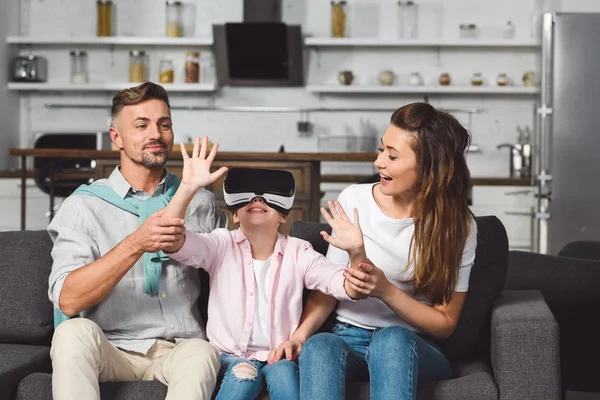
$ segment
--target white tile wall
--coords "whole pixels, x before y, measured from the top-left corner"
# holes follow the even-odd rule
[[[482,72],[486,79],[493,81],[499,72],[507,72],[515,80],[519,80],[524,70],[537,69],[538,58],[534,50],[518,49],[417,49],[413,50],[348,48],[343,50],[324,49],[306,51],[309,62],[307,83],[333,82],[339,69],[353,69],[360,83],[374,82],[381,69],[393,69],[402,81],[410,71],[419,70],[430,82],[443,71],[449,71],[456,82],[467,82],[473,72]],[[196,111],[174,111],[176,140],[185,140],[187,136],[206,135],[222,144],[221,149],[229,151],[275,151],[283,144],[287,151],[318,151],[317,133],[341,133],[358,129],[361,117],[367,119],[383,132],[391,114],[387,112],[357,114],[341,113],[313,114],[309,119],[317,126],[314,137],[300,137],[296,131],[297,114],[200,112]],[[473,143],[479,145],[481,153],[469,155],[469,162],[473,176],[506,176],[508,172],[508,154],[495,148],[498,143],[515,141],[516,125],[532,125],[535,96],[437,96],[429,96],[430,103],[439,107],[482,107],[484,111],[469,118],[466,114],[456,115],[473,133]],[[419,0],[421,37],[457,38],[459,22],[479,23],[483,36],[500,37],[502,25],[510,18],[517,25],[516,38],[526,39],[530,34],[529,22],[534,0]],[[422,97],[405,95],[317,96],[298,88],[224,88],[212,97],[205,94],[172,94],[172,104],[177,105],[266,105],[310,107],[386,107],[393,109],[413,101],[422,101]],[[45,103],[109,103],[111,95],[101,94],[34,94],[20,94],[19,146],[31,146],[36,133],[47,131],[93,131],[106,129],[108,113],[102,110],[47,110]],[[95,35],[95,2],[76,0],[20,0],[24,23],[20,27],[22,35]],[[121,0],[117,2],[116,32],[121,35],[162,36],[164,31],[164,0],[145,0],[142,4],[134,0]],[[350,4],[361,12],[350,12],[349,31],[389,37],[395,35],[396,2],[385,0],[349,0]],[[283,0],[284,20],[289,23],[301,23],[306,35],[325,36],[329,34],[329,2],[320,0]],[[242,0],[186,0],[195,6],[196,36],[211,35],[211,23],[242,20]],[[89,48],[91,79],[97,81],[125,81],[127,72],[127,47],[112,48]],[[69,73],[68,54],[69,48],[34,46],[25,49],[47,57],[49,61],[49,80],[67,82]],[[176,68],[182,69],[185,48],[146,48],[150,52],[151,76],[157,76],[158,60],[163,57],[173,58]],[[569,0],[558,9],[572,11],[600,11],[600,2],[595,0]],[[15,123],[17,113],[2,112],[3,119]],[[4,83],[0,82],[0,101],[6,101]],[[9,33],[0,28],[0,34],[19,34],[18,28],[12,27]],[[359,19],[369,14],[373,19],[368,22]],[[0,58],[7,47],[0,46]]]

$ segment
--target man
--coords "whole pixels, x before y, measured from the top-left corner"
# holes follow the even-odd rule
[[[206,340],[197,305],[200,289],[200,278],[196,270],[168,259],[159,250],[166,244],[180,239],[184,231],[183,220],[162,218],[162,210],[179,183],[177,178],[167,173],[164,167],[174,140],[168,95],[161,86],[148,82],[139,86],[117,93],[113,99],[110,135],[113,142],[120,150],[120,164],[109,177],[79,189],[63,203],[47,230],[55,244],[52,251],[53,265],[49,280],[49,296],[56,308],[55,319],[59,324],[54,334],[51,351],[53,367],[53,395],[55,400],[74,399],[100,399],[99,382],[131,380],[158,380],[168,386],[167,399],[209,399],[215,386],[219,367],[219,353]],[[226,226],[226,218],[219,209],[212,193],[203,190],[190,207],[185,219],[200,231],[207,231]],[[195,212],[206,217],[202,221],[192,218]],[[81,316],[60,322],[64,315],[68,317]]]

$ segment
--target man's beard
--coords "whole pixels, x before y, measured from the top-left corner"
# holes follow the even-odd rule
[[[131,156],[128,155],[128,158],[135,163],[143,166],[150,169],[161,168],[166,164],[168,157],[168,151],[159,152],[151,154],[147,153],[142,150],[142,151],[139,155]]]
[[[155,168],[162,168],[166,163],[168,158],[167,156],[167,152],[151,155],[146,153],[142,153],[142,158],[141,163],[144,167],[152,169]]]

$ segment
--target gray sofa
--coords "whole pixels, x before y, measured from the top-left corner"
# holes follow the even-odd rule
[[[553,400],[561,397],[558,325],[540,292],[536,290],[503,291],[507,268],[508,248],[506,233],[500,221],[494,217],[477,218],[479,231],[476,261],[471,276],[469,290],[459,324],[453,335],[443,343],[443,349],[453,363],[455,379],[419,386],[418,399],[471,399],[475,400],[508,399]],[[49,349],[52,333],[52,307],[47,298],[47,278],[51,267],[50,251],[52,244],[45,231],[31,232],[0,232],[0,292],[3,296],[0,306],[0,399],[51,400],[51,367]],[[117,382],[101,384],[102,399],[144,400],[164,399],[167,389],[158,382]],[[301,222],[293,225],[291,234],[309,240],[318,251],[324,252],[326,247],[318,232],[326,226],[320,224]],[[367,382],[353,382],[347,386],[348,399],[369,399]],[[202,298],[203,313],[206,301]]]

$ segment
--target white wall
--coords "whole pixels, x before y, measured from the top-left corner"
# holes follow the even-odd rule
[[[474,72],[480,72],[489,80],[494,80],[499,72],[506,72],[517,82],[525,70],[538,70],[539,57],[534,50],[518,49],[417,49],[349,49],[309,51],[308,84],[334,82],[340,69],[353,69],[359,83],[373,82],[381,69],[392,69],[404,80],[410,71],[421,71],[427,80],[434,80],[443,71],[449,71],[456,83],[466,83]],[[296,131],[297,114],[238,113],[174,111],[176,140],[185,140],[187,136],[206,135],[219,142],[223,151],[277,151],[280,145],[285,145],[286,151],[318,151],[317,135],[308,138],[300,137]],[[515,141],[516,125],[532,127],[535,96],[429,96],[430,103],[439,107],[482,107],[484,111],[469,118],[465,113],[456,115],[473,133],[473,142],[483,151],[469,156],[472,176],[508,176],[508,153],[496,150],[496,144]],[[535,0],[418,0],[421,8],[420,31],[423,37],[458,37],[458,24],[462,22],[478,23],[484,36],[499,36],[504,23],[510,18],[517,26],[516,38],[529,38],[531,11]],[[390,95],[372,96],[317,96],[299,88],[224,88],[214,95],[198,94],[171,94],[173,105],[263,105],[313,107],[388,107],[392,109],[424,98],[417,96]],[[109,104],[111,95],[102,94],[39,94],[21,95],[20,146],[31,146],[37,132],[80,131],[91,132],[106,129],[108,112],[103,110],[45,109],[45,103],[76,103]],[[95,35],[95,2],[75,0],[21,0],[27,25],[25,35]],[[117,30],[122,35],[160,36],[164,30],[164,0],[145,0],[143,9],[136,0],[116,1],[118,9]],[[350,4],[363,6],[360,13],[354,13],[349,23],[351,31],[376,32],[380,36],[392,36],[395,32],[396,1],[380,0],[349,0]],[[329,2],[321,0],[284,0],[284,21],[302,24],[304,34],[318,36],[329,35]],[[112,48],[89,48],[91,79],[95,81],[125,81],[127,74],[127,47]],[[242,20],[242,0],[196,0],[196,36],[211,35],[210,23]],[[314,114],[309,117],[316,126],[317,133],[357,132],[361,118],[367,118],[382,133],[390,117],[390,112],[357,114],[341,113]],[[32,46],[31,51],[49,58],[49,81],[69,81],[69,48]],[[151,77],[158,77],[158,60],[169,56],[181,72],[186,48],[150,47]],[[570,0],[559,7],[566,11],[600,11],[600,0]],[[356,19],[367,14],[364,5],[377,7],[369,24]],[[0,75],[0,102],[10,103],[10,98],[3,95],[5,86]],[[4,117],[16,114],[0,111]],[[0,58],[5,50],[0,43]],[[180,72],[175,79],[183,80]]]
[[[9,75],[9,70],[12,66],[11,61],[13,57],[17,54],[17,50],[6,45],[4,40],[0,40],[0,151],[0,170],[5,170],[12,166],[16,166],[16,160],[12,160],[9,156],[8,149],[19,145],[19,102],[18,94],[9,92],[6,88]],[[10,34],[16,34],[18,26],[19,2],[0,1],[0,39]]]

